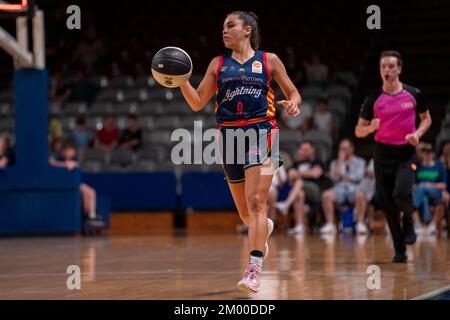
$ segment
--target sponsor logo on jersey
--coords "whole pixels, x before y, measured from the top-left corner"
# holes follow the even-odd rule
[[[224,66],[221,68],[221,72],[225,72],[228,68],[228,66]]]
[[[262,63],[258,61],[254,61],[252,64],[252,73],[257,73],[262,74]]]
[[[401,104],[401,108],[405,109],[409,109],[414,107],[414,104],[411,102],[406,102]]]
[[[244,75],[239,75],[241,76],[231,77],[220,77],[220,83],[223,84],[224,84],[231,81],[240,81],[244,84],[264,85],[266,83],[265,82],[262,78],[252,77],[248,77]]]
[[[240,67],[239,72],[245,72],[245,68],[241,68]]]
[[[255,99],[256,98],[257,98],[261,97],[262,89],[258,89],[251,87],[245,87],[241,86],[243,87],[237,87],[236,89],[232,90],[228,89],[225,94],[224,98],[221,103],[228,101],[232,101],[236,96],[247,95],[253,95]]]

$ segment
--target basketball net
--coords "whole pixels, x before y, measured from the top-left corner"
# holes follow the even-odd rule
[[[16,37],[13,36],[0,26],[0,47],[14,58],[14,64],[16,69],[24,68],[45,69],[45,41],[44,14],[42,10],[35,10],[28,7],[28,0],[22,0],[22,4],[11,4],[4,1],[0,0],[0,12],[4,12],[6,15],[10,14],[13,16],[17,15],[16,20]],[[31,19],[31,49],[29,46],[29,26],[28,19]],[[30,16],[28,10],[32,10]]]

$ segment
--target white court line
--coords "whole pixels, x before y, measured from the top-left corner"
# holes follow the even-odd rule
[[[446,291],[450,290],[450,285],[447,285],[447,286],[436,289],[432,291],[419,296],[415,297],[409,300],[425,300],[437,295],[438,295]]]

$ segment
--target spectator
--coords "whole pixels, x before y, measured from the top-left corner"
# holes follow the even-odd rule
[[[443,163],[445,168],[448,170],[450,169],[450,141],[447,141],[443,144],[442,151],[440,158],[441,162]],[[450,176],[448,175],[447,175],[449,179]]]
[[[139,121],[137,115],[133,114],[128,115],[126,128],[123,132],[120,139],[120,143],[121,147],[125,149],[129,149],[133,151],[138,151],[142,146],[142,131],[139,127]]]
[[[313,117],[313,127],[314,127],[319,130],[322,131],[326,132],[332,136],[333,136],[335,132],[335,128],[332,114],[331,113],[328,108],[328,100],[325,98],[321,98],[318,102],[318,106],[316,111]]]
[[[304,65],[306,72],[308,83],[314,84],[323,85],[328,81],[328,67],[324,64],[321,61],[319,55],[315,52],[311,53],[311,58],[310,62],[306,61],[305,60]]]
[[[118,144],[119,139],[120,135],[120,132],[117,126],[117,121],[115,116],[109,114],[104,121],[104,125],[101,129],[97,131],[95,138],[95,147],[109,151],[115,149]]]
[[[71,92],[68,86],[64,83],[61,72],[57,72],[52,75],[50,82],[49,95],[49,100],[53,102],[59,102],[63,103],[67,101],[70,97],[71,96]]]
[[[427,230],[427,234],[436,234],[436,224],[441,221],[444,215],[443,204],[443,193],[446,189],[447,185],[447,178],[445,169],[442,163],[435,160],[433,149],[431,144],[423,144],[422,148],[423,156],[423,160],[417,166],[415,187],[413,193],[414,208],[417,210],[421,209],[421,217],[424,222],[429,223]],[[430,208],[430,204],[435,207],[435,212],[433,221],[431,221]]]
[[[316,204],[320,202],[320,198],[321,190],[319,185],[320,181],[323,176],[323,167],[321,162],[316,157],[315,147],[313,146],[311,142],[303,142],[299,145],[298,152],[298,160],[294,162],[293,166],[288,172],[289,181],[292,186],[287,198],[285,201],[277,203],[277,207],[282,214],[287,214],[290,206],[294,204],[295,218],[295,227],[286,231],[291,235],[304,233],[304,224],[303,220],[306,209],[305,201],[311,202]]]
[[[6,137],[0,137],[0,169],[3,169],[8,166],[13,166],[15,163],[15,154],[13,149],[10,145],[10,140]]]
[[[335,216],[335,203],[342,204],[346,203],[353,204],[355,203],[355,195],[364,176],[365,172],[365,160],[355,155],[354,154],[354,143],[348,139],[343,139],[339,145],[339,150],[337,159],[333,160],[330,165],[330,177],[335,185],[331,188],[325,191],[322,195],[322,206],[325,215],[326,223],[320,230],[321,233],[336,233]]]
[[[357,234],[368,234],[368,229],[364,221],[365,219],[367,207],[372,200],[375,194],[375,188],[374,165],[374,161],[375,160],[371,159],[366,169],[365,176],[357,189],[358,189],[355,195],[355,209],[357,218],[356,231]]]
[[[305,83],[305,73],[304,66],[302,65],[297,63],[297,56],[293,47],[287,47],[286,50],[286,70],[289,76],[292,80],[296,87],[302,87]]]
[[[84,183],[80,183],[80,191],[82,199],[82,205],[86,216],[88,221],[92,226],[103,227],[104,223],[98,215],[97,217],[96,208],[96,191],[91,187]],[[61,156],[51,157],[49,163],[54,166],[67,168],[70,171],[80,166],[76,154],[76,150],[74,146],[71,142],[66,142],[63,146],[61,152]]]
[[[83,150],[87,148],[91,143],[93,136],[92,132],[88,129],[86,124],[86,120],[84,116],[79,116],[76,121],[76,125],[74,129],[71,133],[70,137],[74,144],[77,150]]]
[[[57,118],[56,118],[52,116],[49,117],[48,128],[48,137],[50,148],[51,154],[56,153],[60,151],[59,147],[60,147],[63,136],[63,130],[62,126],[60,122]]]
[[[75,75],[74,80],[69,87],[71,92],[70,100],[77,102],[84,102],[89,104],[93,102],[97,93],[98,89],[95,85],[86,79],[86,75],[83,70],[78,70]]]

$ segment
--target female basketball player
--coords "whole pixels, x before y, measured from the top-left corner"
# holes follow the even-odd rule
[[[275,150],[271,149],[274,134],[277,129],[275,119],[274,95],[269,83],[274,78],[287,99],[277,102],[285,108],[285,113],[289,116],[297,116],[300,112],[301,96],[288,76],[282,61],[274,54],[258,51],[260,39],[256,14],[238,11],[228,14],[223,25],[223,41],[226,48],[232,50],[229,54],[216,57],[212,60],[199,87],[195,89],[187,82],[181,86],[183,96],[194,111],[202,109],[215,93],[215,113],[223,146],[220,150],[223,162],[223,170],[241,219],[249,228],[250,263],[237,287],[244,291],[255,292],[259,291],[262,263],[268,252],[267,239],[273,230],[273,222],[267,218],[266,203],[274,168],[280,166],[282,162]],[[236,161],[236,155],[229,157],[229,147],[230,143],[235,152],[240,152],[245,145],[245,161]],[[236,135],[239,141],[230,140],[229,131]],[[247,137],[251,137],[257,134],[257,141]],[[239,136],[243,131],[246,137]]]
[[[396,51],[383,51],[380,57],[380,74],[383,82],[382,89],[378,92],[366,98],[363,104],[359,120],[355,129],[355,135],[360,138],[364,137],[376,131],[375,139],[376,143],[374,162],[376,189],[382,202],[393,241],[395,250],[394,262],[399,263],[407,261],[406,250],[406,244],[413,244],[416,240],[412,216],[413,211],[412,190],[415,177],[415,165],[413,159],[415,152],[415,146],[431,125],[431,119],[429,111],[422,99],[422,94],[420,90],[411,86],[402,83],[399,79],[403,64],[400,53]],[[420,117],[420,124],[416,130],[416,115]],[[400,212],[403,212],[403,223],[400,225]]]

